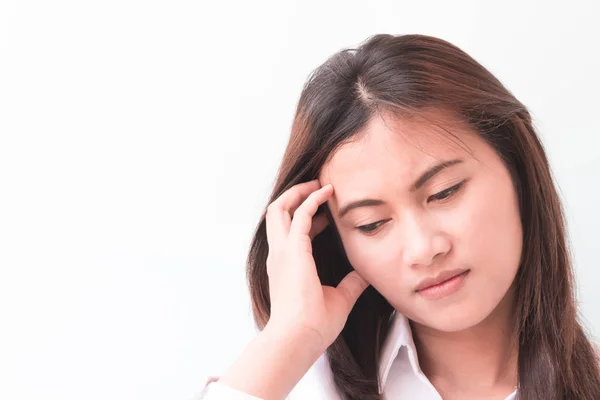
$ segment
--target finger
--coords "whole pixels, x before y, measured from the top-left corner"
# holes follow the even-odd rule
[[[369,285],[358,273],[355,269],[345,276],[336,288],[340,293],[343,300],[340,306],[344,315],[348,315],[354,306],[360,296]]]
[[[287,211],[291,217],[294,211],[309,195],[317,190],[321,187],[319,181],[316,179],[311,181],[301,183],[293,186],[280,195],[272,204],[275,208]]]
[[[329,221],[326,215],[324,214],[317,214],[313,219],[312,224],[309,235],[312,241],[318,234],[319,234],[329,225]]]
[[[320,205],[326,201],[330,197],[333,192],[332,184],[329,184],[312,193],[308,197],[296,210],[291,223],[289,235],[297,237],[308,236],[310,232],[312,224],[312,220]]]
[[[298,184],[287,190],[268,206],[266,216],[266,226],[267,240],[271,248],[278,245],[279,240],[287,238],[291,223],[291,219],[294,212],[289,209],[296,209],[308,195],[318,189],[320,184],[318,180],[311,181]]]
[[[266,232],[269,251],[279,246],[280,242],[286,238],[289,230],[289,223],[284,221],[290,217],[285,211],[273,208],[268,208],[266,215]]]

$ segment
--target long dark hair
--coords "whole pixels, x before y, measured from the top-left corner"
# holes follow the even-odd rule
[[[536,133],[528,109],[484,67],[452,43],[431,36],[378,34],[370,37],[357,48],[343,50],[335,54],[313,72],[304,86],[297,108],[290,137],[269,203],[293,185],[317,178],[322,167],[337,148],[363,128],[372,116],[381,111],[391,111],[398,116],[418,115],[425,110],[449,110],[479,133],[501,156],[512,176],[518,196],[523,233],[523,253],[515,284],[517,325],[519,349],[518,364],[519,396],[521,400],[583,399],[600,400],[600,367],[594,349],[579,320],[574,295],[574,280],[563,211],[544,149]],[[382,343],[386,337],[393,308],[377,291],[369,287],[355,305],[341,334],[326,352],[337,388],[344,399],[381,399],[378,389],[378,365]],[[267,205],[254,235],[248,256],[247,277],[257,326],[262,329],[270,317],[270,304],[266,260],[268,252],[265,218]],[[330,225],[314,241],[313,250],[319,276],[323,284],[334,286],[352,269],[334,226]]]

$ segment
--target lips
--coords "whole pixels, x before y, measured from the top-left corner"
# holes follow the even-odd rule
[[[415,290],[416,292],[438,285],[451,279],[470,270],[468,269],[456,269],[452,270],[443,271],[434,277],[430,278],[426,278],[420,281]]]

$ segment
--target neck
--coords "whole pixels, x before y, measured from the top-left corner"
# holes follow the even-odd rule
[[[421,368],[428,378],[440,392],[465,393],[500,391],[512,392],[517,384],[518,349],[514,327],[512,311],[512,296],[508,293],[492,314],[479,324],[463,331],[453,332],[443,332],[412,322],[411,326]]]

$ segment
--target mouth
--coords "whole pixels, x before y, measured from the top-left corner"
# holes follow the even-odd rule
[[[469,269],[463,269],[459,270],[455,270],[445,271],[432,278],[427,278],[421,281],[415,290],[415,292],[425,298],[433,300],[448,296],[459,290],[463,285],[466,278],[470,271]]]

